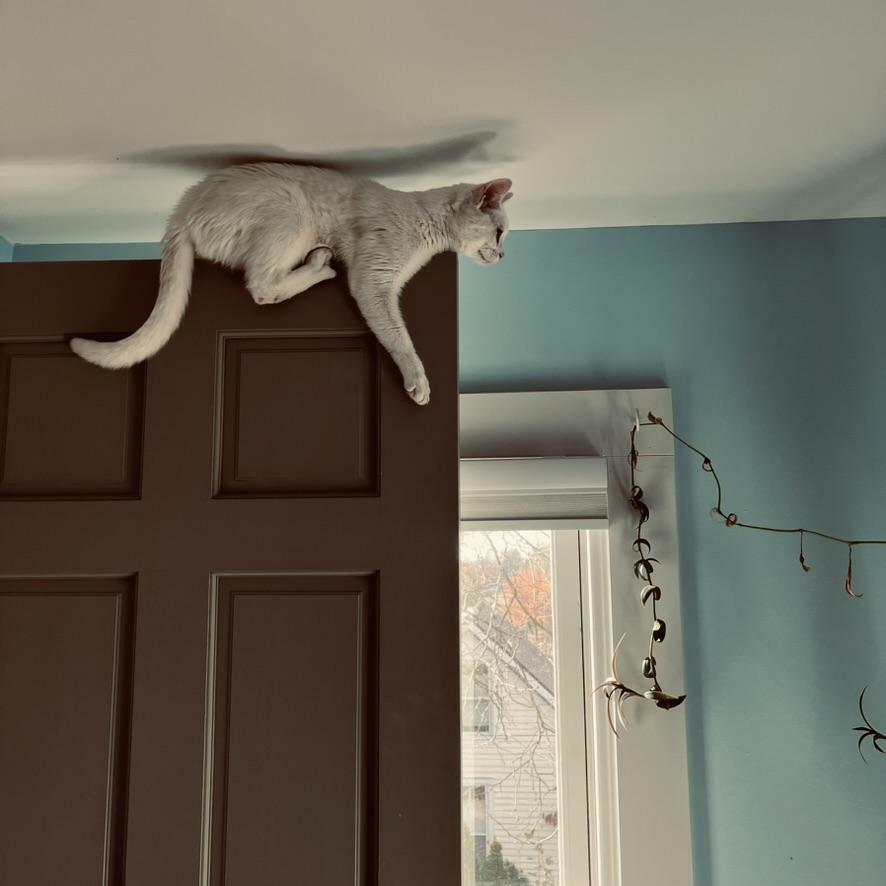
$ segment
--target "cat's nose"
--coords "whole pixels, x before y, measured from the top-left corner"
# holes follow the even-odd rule
[[[505,256],[505,252],[502,250],[498,250],[498,256],[499,260],[503,259]]]

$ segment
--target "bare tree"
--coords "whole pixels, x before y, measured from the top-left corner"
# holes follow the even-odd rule
[[[505,843],[531,886],[557,886],[557,837],[556,730],[554,684],[553,603],[551,581],[551,533],[514,531],[473,531],[463,535],[461,585],[462,703],[467,745],[466,762],[472,762],[474,779],[482,782],[495,801],[485,809],[500,842]]]

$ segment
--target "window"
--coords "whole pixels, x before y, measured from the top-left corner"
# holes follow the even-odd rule
[[[462,726],[463,731],[484,734],[490,733],[492,716],[489,667],[484,661],[471,658],[469,668],[470,672],[463,681],[470,687],[470,692],[466,697],[463,707]]]
[[[462,754],[465,789],[472,797],[473,807],[466,810],[464,858],[474,860],[473,881],[477,886],[523,886],[524,882],[559,886],[558,801],[557,730],[555,702],[552,561],[552,531],[466,529],[461,537],[461,647],[463,684],[466,688]],[[486,822],[490,817],[495,829],[495,842],[488,842]],[[495,813],[490,816],[489,793],[495,791]],[[495,730],[490,733],[490,708],[495,710]],[[482,781],[484,787],[470,787]]]
[[[463,801],[464,805],[463,818],[466,836],[469,842],[468,851],[468,857],[473,856],[474,870],[481,870],[487,856],[488,819],[487,808],[487,787],[482,785],[464,788],[463,795]]]
[[[617,746],[607,722],[605,698],[593,688],[609,676],[616,631],[626,633],[619,669],[637,682],[649,628],[632,573],[634,517],[626,500],[628,433],[636,411],[671,416],[668,391],[571,392],[461,395],[461,616],[463,819],[463,886],[617,886],[660,879],[659,860],[667,856],[669,881],[692,885],[684,711],[661,713],[639,704],[628,710],[630,729]],[[682,682],[673,455],[671,441],[645,436],[642,444],[644,490],[657,501],[656,552],[663,555],[659,571],[669,591],[669,672],[675,684]]]

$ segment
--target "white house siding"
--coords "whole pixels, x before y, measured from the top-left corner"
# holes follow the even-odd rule
[[[506,689],[497,688],[493,679],[494,710],[490,734],[463,733],[462,750],[465,785],[486,785],[488,807],[487,845],[496,840],[502,845],[504,858],[517,866],[533,886],[561,886],[558,876],[557,824],[546,822],[545,816],[556,816],[557,806],[554,708],[550,700],[530,688],[515,672],[509,679]]]

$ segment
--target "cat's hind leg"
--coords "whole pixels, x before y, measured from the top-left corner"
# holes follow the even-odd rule
[[[284,271],[274,270],[269,271],[266,265],[256,263],[246,268],[246,284],[255,302],[260,305],[279,303],[305,291],[316,284],[336,277],[336,272],[329,264],[333,252],[326,246],[314,248],[306,257],[304,263],[293,269]]]

